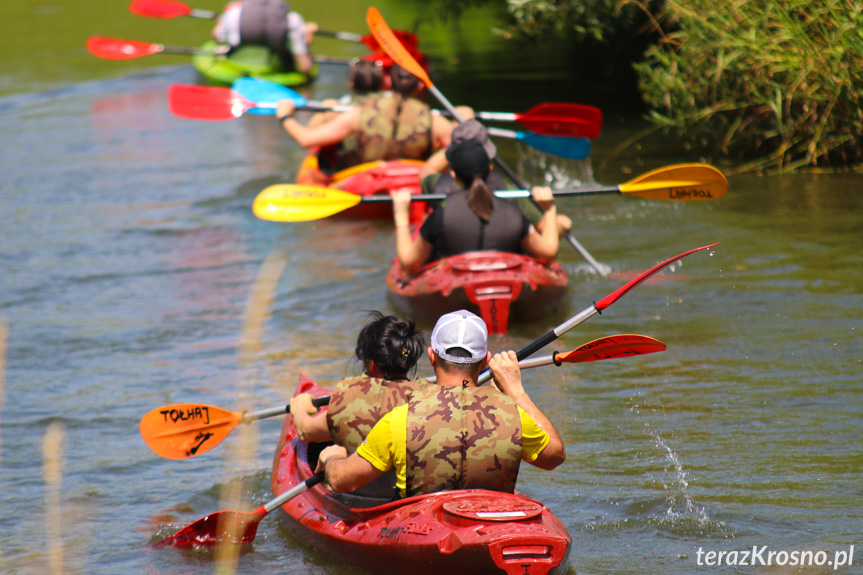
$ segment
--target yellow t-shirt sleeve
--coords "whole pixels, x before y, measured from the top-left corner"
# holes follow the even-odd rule
[[[522,459],[527,462],[533,462],[547,445],[550,441],[550,437],[535,421],[530,415],[518,406],[519,415],[521,419],[522,429]]]
[[[407,404],[395,408],[387,414],[377,423],[357,450],[358,454],[380,471],[386,471],[395,466],[397,473],[397,485],[403,490],[405,485],[406,475],[406,427],[408,408]]]
[[[384,472],[389,470],[393,466],[392,447],[392,418],[390,412],[376,423],[363,442],[357,449],[357,453],[372,464],[378,470]]]

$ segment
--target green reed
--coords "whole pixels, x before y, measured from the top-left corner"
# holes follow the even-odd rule
[[[643,98],[652,110],[650,117],[657,126],[678,131],[693,139],[712,141],[721,152],[745,161],[740,170],[789,170],[805,166],[846,165],[863,162],[863,3],[858,0],[726,0],[721,2],[700,0],[681,2],[669,0],[661,20],[666,31],[661,41],[647,50],[645,61],[637,64]]]

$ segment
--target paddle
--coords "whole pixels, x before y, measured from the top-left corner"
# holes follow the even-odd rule
[[[490,136],[514,139],[545,153],[570,159],[586,159],[591,153],[591,144],[589,139],[585,137],[574,137],[555,135],[540,134],[532,132],[520,132],[495,128],[486,128]]]
[[[274,113],[278,100],[289,99],[297,106],[312,106],[316,111],[325,109],[321,103],[309,101],[291,89],[266,80],[255,78],[242,78],[233,83],[232,90],[258,105],[249,111],[260,114]],[[590,154],[590,141],[585,138],[561,137],[511,131],[492,128],[488,132],[494,136],[515,139],[544,152],[572,159],[584,159]],[[225,119],[233,118],[233,102],[223,104],[225,111],[220,115]],[[342,107],[328,108],[334,111],[345,111]]]
[[[159,19],[171,19],[183,16],[212,20],[218,16],[217,12],[192,8],[186,4],[175,0],[133,0],[129,6],[130,12],[140,16]],[[372,36],[365,36],[353,33],[323,30],[318,29],[315,34],[322,36],[350,42],[364,44],[373,50],[377,48],[377,43]],[[415,48],[419,45],[417,36],[411,32],[396,30],[395,32],[403,43]]]
[[[517,122],[535,133],[552,136],[564,136],[596,139],[601,131],[602,116],[600,110],[594,107],[570,103],[554,102],[538,104],[524,113],[496,112],[477,111],[474,118],[495,121]],[[443,112],[448,118],[453,116],[448,112]]]
[[[220,443],[241,423],[247,424],[257,420],[291,413],[290,406],[271,408],[249,413],[234,412],[207,405],[186,403],[167,405],[148,412],[141,420],[139,427],[142,438],[153,451],[164,458],[173,459],[187,459],[209,451]],[[328,405],[329,398],[316,398],[311,402],[316,406]]]
[[[99,58],[113,60],[126,60],[140,58],[156,54],[209,55],[219,55],[228,53],[230,47],[224,46],[215,50],[203,50],[193,47],[169,46],[162,44],[98,36],[87,39],[86,45],[91,54]]]
[[[530,359],[524,358],[520,359],[519,366],[522,370],[552,364],[559,367],[564,363],[579,363],[654,353],[664,351],[667,347],[663,342],[647,336],[632,334],[618,334],[597,339],[582,345],[575,349],[568,352],[554,352],[548,355]],[[431,382],[436,382],[436,376],[425,378]]]
[[[232,85],[232,89],[244,97],[256,103],[266,111],[260,113],[273,113],[276,103],[282,99],[292,99],[296,105],[304,105],[308,103],[318,106],[318,103],[310,102],[297,92],[285,86],[260,78],[243,77],[239,79]],[[563,103],[545,103],[534,107],[524,114],[531,115],[532,111],[544,107],[549,107],[565,110],[571,107],[575,109],[582,108],[580,105]],[[527,139],[515,132],[490,127],[489,132],[500,136],[515,139]],[[507,116],[516,116],[520,114],[497,112],[478,112],[478,114],[487,114]],[[585,138],[566,138],[565,141],[571,141],[582,142]],[[553,136],[560,136],[565,134],[546,134],[551,140]],[[442,113],[446,115],[451,115],[434,109],[433,113]],[[334,111],[343,111],[337,107]]]
[[[298,110],[313,111],[346,111],[345,106],[328,107],[319,102],[306,100],[303,96],[286,87],[260,79],[245,77],[236,81],[232,88],[176,84],[170,87],[168,97],[169,109],[177,116],[188,119],[211,121],[221,121],[235,119],[248,112],[261,115],[270,115],[275,113],[277,102],[283,99],[293,100]],[[588,156],[590,151],[590,141],[584,138],[577,138],[550,136],[504,130],[490,129],[490,133],[495,136],[516,139],[544,152],[574,159],[582,159]]]
[[[459,123],[463,123],[464,120],[453,106],[433,84],[425,71],[397,39],[376,8],[370,7],[367,12],[367,25],[383,50],[404,69],[410,72],[422,81],[430,91],[447,110]],[[611,271],[610,267],[598,263],[591,255],[575,238],[571,233],[567,232],[565,236],[568,241],[600,275],[607,276]],[[500,157],[496,155],[494,161],[513,182],[521,188],[528,188],[527,184],[518,177]],[[531,202],[538,207],[537,203],[531,197]]]
[[[259,107],[256,103],[245,98],[230,88],[223,87],[174,84],[169,87],[168,94],[168,108],[176,116],[188,119],[208,121],[221,121],[237,118],[247,112],[258,114],[269,114],[271,109]],[[308,105],[297,105],[297,109],[308,111],[328,111],[334,108],[313,105],[309,103]]]
[[[133,0],[129,6],[130,12],[137,15],[151,18],[164,19],[171,19],[184,16],[211,20],[217,18],[217,13],[213,11],[194,9],[187,5],[181,2],[173,0]]]
[[[206,50],[195,47],[171,46],[157,43],[97,36],[88,39],[86,45],[91,54],[102,59],[117,60],[124,60],[135,59],[158,54],[181,55],[226,55],[231,49],[227,46],[220,46],[211,50]],[[352,59],[346,58],[319,56],[315,56],[314,60],[319,63],[328,63],[349,65]]]
[[[657,264],[590,306],[516,352],[519,361],[529,356],[558,338],[565,333],[594,315],[598,314],[615,303],[627,293],[672,263],[698,251],[711,249],[720,243],[719,242],[687,251]],[[491,380],[491,371],[487,369],[479,376],[478,385]]]
[[[186,459],[205,453],[218,445],[241,423],[247,424],[257,420],[290,413],[290,406],[271,408],[250,413],[233,412],[214,406],[199,404],[174,404],[153,409],[143,417],[139,426],[141,435],[145,442],[156,454],[169,459]],[[551,355],[520,362],[520,366],[525,369],[553,363],[559,367],[564,363],[579,363],[653,353],[666,349],[665,343],[643,335],[625,334],[605,337],[589,342],[567,352],[556,352]],[[329,404],[330,396],[312,399],[312,404],[317,407]]]
[[[151,545],[157,548],[169,546],[188,547],[199,547],[223,543],[248,544],[254,540],[258,525],[265,516],[291,499],[319,483],[326,477],[322,471],[251,512],[229,511],[221,511],[210,514],[198,520],[175,533]]]
[[[544,103],[535,106],[523,113],[492,112],[476,111],[475,118],[482,120],[505,122],[518,122],[533,132],[546,135],[567,136],[587,138],[592,140],[598,138],[602,125],[602,113],[598,108],[574,103]]]
[[[563,124],[568,121],[575,123],[582,121],[583,110],[595,110],[597,114],[601,114],[597,109],[575,104],[553,102],[540,104],[522,114],[499,112],[477,112],[477,116],[514,117],[522,118],[521,123],[530,130],[538,135],[547,136],[544,140],[566,142],[560,146],[573,146],[577,151],[556,149],[558,155],[569,157],[565,154],[584,154],[584,158],[589,152],[589,142],[584,142],[585,136],[580,136],[564,129],[554,131],[545,128],[553,124]],[[246,77],[239,80],[231,88],[263,107],[275,106],[279,99],[292,99],[298,106],[307,103],[304,97],[289,88],[263,79]],[[493,128],[489,128],[490,134],[513,139],[524,140],[529,146],[530,138],[522,133]],[[553,136],[565,136],[565,140],[558,140]],[[435,110],[436,113],[446,113]],[[586,148],[587,152],[582,151]]]
[[[707,201],[723,197],[727,191],[727,182],[722,174],[714,167],[704,164],[679,164],[653,170],[623,184],[612,186],[589,187],[571,190],[556,190],[551,193],[556,196],[582,196],[602,194],[617,194],[634,196],[646,199],[676,201]],[[253,204],[253,212],[261,219],[272,221],[297,222],[321,219],[338,213],[362,203],[391,202],[392,196],[384,194],[365,196],[324,187],[289,184],[276,184],[266,188],[259,193]],[[495,191],[498,197],[513,199],[530,197],[529,190]],[[420,201],[442,201],[446,196],[442,194],[422,194],[411,198]]]

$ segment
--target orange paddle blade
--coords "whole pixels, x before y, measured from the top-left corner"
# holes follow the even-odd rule
[[[647,336],[632,334],[623,334],[600,338],[585,344],[569,352],[555,354],[556,363],[575,363],[593,361],[659,352],[665,350],[666,346],[663,342]]]
[[[244,419],[242,414],[203,404],[173,404],[154,409],[143,417],[140,423],[140,432],[143,439],[154,452],[163,457],[171,459],[186,459],[207,452],[221,442]]]
[[[378,10],[374,7],[370,7],[367,13],[367,23],[372,34],[382,49],[399,65],[422,80],[427,87],[431,88],[433,84],[423,68],[402,44],[394,33],[386,23]]]

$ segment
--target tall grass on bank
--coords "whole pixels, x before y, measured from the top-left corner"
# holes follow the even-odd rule
[[[458,19],[464,10],[472,6],[487,7],[496,12],[505,24],[495,30],[507,37],[546,39],[553,37],[562,37],[575,42],[591,39],[601,42],[624,35],[632,36],[642,29],[645,19],[650,20],[663,4],[664,0],[644,0],[637,2],[614,0],[422,0],[417,2],[429,10],[434,16],[443,20]]]
[[[790,170],[805,166],[847,165],[863,162],[863,2],[857,0],[701,0],[668,1],[662,23],[666,30],[672,29],[660,43],[648,49],[645,61],[636,65],[643,97],[652,110],[650,119],[659,126],[674,129],[693,139],[712,141],[721,152],[745,160],[742,170]]]

